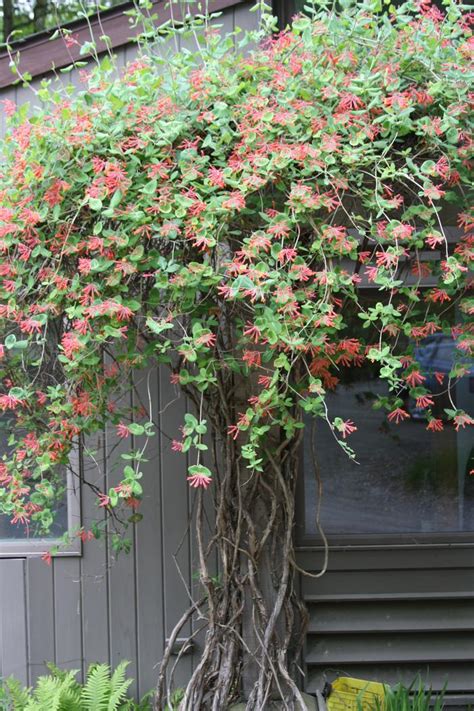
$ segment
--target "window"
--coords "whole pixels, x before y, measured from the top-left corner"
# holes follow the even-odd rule
[[[406,394],[405,407],[411,417],[397,425],[387,421],[386,411],[372,409],[375,396],[388,394],[388,387],[378,377],[374,368],[368,364],[359,369],[348,369],[334,393],[328,396],[329,414],[352,420],[359,429],[351,435],[350,444],[356,453],[357,463],[353,462],[340,447],[324,421],[308,422],[304,446],[304,526],[306,536],[317,538],[316,510],[320,504],[320,522],[325,534],[342,538],[371,537],[374,542],[383,535],[413,536],[470,532],[474,531],[474,476],[470,474],[474,467],[474,444],[470,428],[455,430],[450,424],[441,432],[427,432],[425,415]],[[446,380],[440,385],[440,374],[447,374],[459,352],[453,339],[436,333],[417,345],[415,354],[426,378],[424,385],[437,395],[434,416],[444,419],[444,407],[452,407],[446,391]],[[474,362],[469,360],[465,362],[467,372],[453,387],[451,395],[457,406],[474,416]],[[322,498],[318,500],[318,471],[322,488]]]
[[[60,26],[96,13],[121,4],[125,0],[103,0],[99,3],[95,0],[0,0],[0,27],[1,41],[6,42],[21,39],[42,31],[56,28]]]
[[[32,524],[28,529],[20,524],[12,524],[8,515],[0,514],[0,557],[25,555],[32,554],[40,555],[49,550],[55,545],[63,534],[70,530],[77,529],[80,524],[79,487],[78,481],[71,471],[64,471],[64,490],[63,495],[57,505],[55,521],[48,537],[41,536]],[[8,420],[3,416],[0,420],[0,459],[7,452],[8,426]],[[80,542],[78,538],[71,546],[61,548],[61,554],[76,554],[80,552]],[[71,462],[73,469],[78,460],[77,454]]]

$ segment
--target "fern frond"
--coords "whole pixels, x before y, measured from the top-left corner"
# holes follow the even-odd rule
[[[60,711],[82,711],[81,696],[80,687],[72,687],[63,690],[61,694],[60,705]]]
[[[60,711],[61,688],[63,683],[60,679],[56,679],[50,676],[44,676],[39,678],[37,684],[33,697],[29,701],[26,707],[26,711]]]
[[[133,680],[129,679],[126,679],[126,669],[129,664],[129,661],[123,661],[116,668],[111,678],[110,695],[107,711],[117,711],[121,702],[125,699],[128,689]]]
[[[23,688],[22,684],[16,679],[12,676],[0,680],[0,708],[3,711],[24,711],[30,697],[30,690],[26,688]]]
[[[52,662],[46,662],[46,665],[52,677],[57,679],[64,680],[68,677],[71,670],[67,669],[62,669]],[[78,672],[76,669],[74,673],[75,676]]]
[[[60,672],[56,675],[39,677],[33,697],[28,702],[24,711],[80,711],[80,703],[79,686],[76,680],[77,670],[57,670]]]
[[[111,684],[110,673],[110,667],[104,663],[90,666],[88,673],[87,679],[81,694],[81,700],[84,711],[106,711],[108,708],[108,701],[110,697]]]

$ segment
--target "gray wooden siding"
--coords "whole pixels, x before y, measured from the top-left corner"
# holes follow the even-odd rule
[[[168,372],[164,370],[135,374],[135,397],[147,404],[150,390],[159,435],[151,439],[147,451],[149,460],[144,466],[144,498],[140,511],[145,518],[131,529],[132,551],[117,558],[103,543],[91,542],[83,544],[82,554],[75,557],[57,557],[49,567],[38,558],[0,559],[0,677],[13,674],[29,685],[41,674],[48,672],[44,662],[51,661],[64,668],[78,669],[83,676],[90,662],[101,661],[115,666],[122,659],[131,660],[130,673],[135,679],[133,691],[140,696],[154,687],[165,641],[184,610],[196,585],[193,546],[190,525],[193,509],[193,494],[186,483],[186,459],[171,450],[171,440],[178,435],[186,405],[178,390],[170,384]],[[118,457],[120,449],[126,450],[132,443],[122,440],[114,450],[112,461],[107,467],[105,452],[118,444],[112,428],[86,444],[98,453],[99,469],[90,458],[83,461],[87,476],[106,490],[119,478]],[[253,4],[248,2],[225,11],[216,23],[223,26],[222,32],[256,26],[257,16],[247,11]],[[29,101],[34,107],[36,97],[30,89],[17,86],[0,91],[0,100],[9,99],[19,104]],[[82,492],[82,522],[86,529],[97,516],[97,505],[88,490]],[[183,657],[176,674],[177,683],[184,683],[194,668],[196,654]],[[136,46],[132,44],[116,52],[118,66],[123,66],[136,57]],[[60,81],[80,87],[77,72],[59,75]],[[0,136],[5,132],[5,116],[0,103]],[[200,636],[196,635],[194,650],[199,654]],[[186,633],[197,632],[189,624]],[[41,80],[35,80],[32,87],[37,88]]]
[[[64,668],[78,669],[83,674],[92,661],[103,661],[115,666],[122,659],[130,660],[130,674],[136,679],[134,690],[139,696],[153,688],[165,640],[188,603],[188,592],[193,586],[192,553],[188,521],[191,515],[192,497],[186,484],[186,463],[183,457],[171,451],[171,439],[175,437],[185,408],[183,398],[172,390],[167,373],[155,371],[143,376],[137,373],[136,384],[138,392],[149,387],[155,409],[154,418],[161,433],[149,443],[149,460],[144,466],[144,498],[141,510],[143,521],[131,527],[132,548],[129,554],[116,555],[102,543],[90,542],[83,545],[82,555],[75,557],[56,557],[50,567],[38,558],[0,559],[0,675],[13,674],[29,684],[46,671],[45,662],[52,661]],[[90,460],[85,459],[86,476],[108,488],[119,478],[119,467],[105,466],[105,450],[114,447],[114,460],[133,443],[123,440],[117,445],[114,432],[108,431],[93,442],[89,440],[87,446],[98,453],[100,469]],[[82,520],[86,529],[97,514],[97,507],[88,492],[84,490],[82,500]],[[185,656],[176,678],[183,683],[193,669],[193,658]],[[171,399],[175,400],[162,416],[158,413]]]

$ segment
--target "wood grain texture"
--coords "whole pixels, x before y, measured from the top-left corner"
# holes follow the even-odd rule
[[[160,449],[159,437],[156,435],[148,441],[145,455],[147,460],[142,466],[144,494],[140,509],[143,519],[136,528],[136,580],[138,668],[140,669],[139,693],[140,697],[156,685],[157,667],[162,656],[165,642],[164,621],[163,553],[162,502],[162,488],[159,453]],[[137,372],[134,377],[136,403],[143,405],[151,419],[159,425],[159,378],[157,369]],[[142,438],[137,438],[136,446],[143,446]]]
[[[27,648],[25,587],[24,572],[25,560],[17,559],[2,559],[0,563],[0,638],[1,642],[0,657],[0,667],[1,675],[6,677],[12,675],[19,679],[25,685],[28,679],[27,668],[28,653]]]
[[[81,559],[81,608],[83,612],[81,621],[83,650],[83,675],[91,663],[98,662],[110,663],[108,604],[109,597],[108,552],[106,543],[102,540],[86,542],[83,547],[83,555]],[[104,434],[100,433],[92,437],[88,438],[84,444],[82,463],[84,470],[84,478],[103,490],[106,486],[106,471]],[[95,498],[89,490],[83,487],[82,494],[82,524],[85,530],[89,530],[93,522],[105,516],[99,512]]]
[[[82,623],[80,562],[79,558],[58,558],[53,561],[54,596],[55,634],[55,663],[62,668],[82,670]]]
[[[25,560],[25,578],[27,606],[26,611],[26,617],[28,640],[28,683],[33,684],[38,676],[47,673],[46,663],[55,659],[55,621],[53,575],[53,567],[47,565],[38,557],[32,557]]]
[[[164,368],[160,370],[160,409],[161,413],[160,428],[160,460],[162,475],[162,494],[163,498],[162,517],[164,536],[163,560],[164,582],[165,633],[168,638],[177,621],[190,604],[193,572],[191,562],[189,490],[186,480],[186,457],[173,451],[171,447],[172,438],[180,439],[179,428],[182,424],[186,406],[185,399],[176,387],[171,385],[168,370]],[[184,656],[177,669],[176,683],[181,686],[190,676],[192,669],[192,662],[189,656]],[[191,626],[188,622],[179,636],[185,636],[191,633]],[[176,525],[176,521],[180,521],[180,526]]]

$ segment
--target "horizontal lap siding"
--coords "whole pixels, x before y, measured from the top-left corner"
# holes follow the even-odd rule
[[[305,651],[306,683],[308,691],[315,692],[340,674],[392,683],[399,681],[411,683],[417,675],[438,690],[447,682],[449,694],[466,704],[468,700],[474,701],[474,555],[471,547],[382,550],[335,550],[330,552],[328,572],[320,580],[301,576],[301,587],[311,615]],[[299,564],[307,570],[317,571],[322,559],[321,551],[307,549],[299,551]]]

